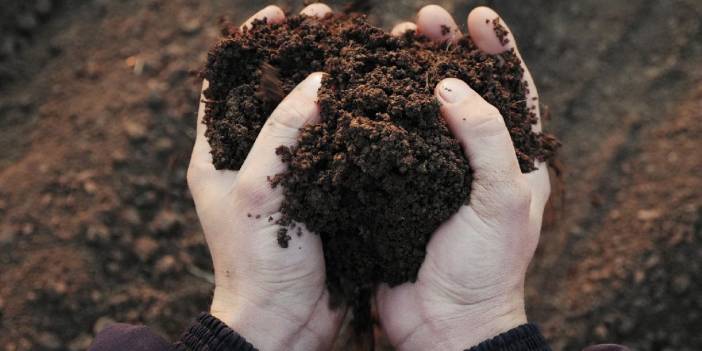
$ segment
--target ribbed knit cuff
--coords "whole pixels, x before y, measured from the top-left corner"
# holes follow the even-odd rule
[[[552,351],[546,342],[536,325],[532,324],[524,324],[483,342],[467,350],[468,351]]]
[[[234,351],[258,351],[250,344],[244,338],[218,319],[208,313],[203,312],[183,335],[180,340],[175,345],[176,350],[181,351],[217,351],[221,350]]]

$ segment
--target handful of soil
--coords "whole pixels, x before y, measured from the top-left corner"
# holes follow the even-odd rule
[[[531,132],[537,116],[526,105],[527,88],[519,60],[513,51],[498,55],[487,55],[478,50],[469,37],[464,37],[456,44],[434,42],[410,32],[397,38],[367,23],[366,16],[338,14],[319,19],[302,16],[288,17],[283,24],[266,25],[264,21],[256,21],[250,30],[229,30],[209,54],[203,76],[211,83],[205,92],[207,136],[212,148],[213,162],[217,169],[239,169],[266,120],[283,97],[312,72],[327,72],[318,93],[322,122],[302,129],[296,146],[281,145],[276,151],[289,168],[272,179],[272,186],[282,186],[285,194],[278,243],[286,248],[291,237],[287,228],[294,222],[303,223],[323,240],[328,285],[334,304],[344,303],[353,307],[356,321],[367,319],[372,290],[382,281],[392,286],[415,280],[425,256],[426,244],[435,230],[469,200],[472,177],[469,164],[457,140],[452,136],[439,112],[439,104],[433,94],[435,85],[444,78],[452,77],[462,79],[500,111],[510,131],[522,172],[535,170],[534,161],[551,159],[559,143],[551,136]]]

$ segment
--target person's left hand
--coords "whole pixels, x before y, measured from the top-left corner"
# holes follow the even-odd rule
[[[339,329],[345,313],[343,309],[330,311],[321,238],[303,229],[302,236],[292,235],[289,248],[281,248],[275,239],[280,226],[274,222],[281,216],[279,212],[283,195],[281,187],[272,188],[268,178],[283,172],[285,167],[274,150],[281,145],[290,146],[296,142],[300,127],[319,120],[319,108],[316,101],[322,77],[322,73],[314,73],[298,85],[276,108],[262,129],[240,171],[216,170],[213,165],[209,142],[205,136],[206,126],[202,123],[205,104],[201,102],[198,114],[197,135],[187,176],[188,182],[213,260],[215,275],[215,289],[211,309],[212,314],[236,331],[261,350],[317,350],[330,348]],[[277,6],[268,6],[244,23],[246,27],[255,19],[267,18],[268,24],[284,21],[284,13]],[[304,9],[304,14],[322,16],[331,10],[325,5],[315,4]]]

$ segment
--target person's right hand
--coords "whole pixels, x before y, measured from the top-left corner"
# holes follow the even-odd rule
[[[392,288],[381,286],[376,296],[381,323],[391,343],[400,350],[462,350],[527,322],[524,307],[524,280],[527,267],[537,246],[544,207],[551,192],[546,164],[538,163],[538,170],[525,175],[521,173],[510,135],[499,112],[465,83],[456,79],[447,79],[436,85],[435,94],[442,106],[441,112],[454,136],[459,140],[474,172],[470,201],[436,231],[428,244],[426,257],[415,283],[408,283]],[[397,35],[406,30],[415,30],[435,40],[456,40],[461,34],[448,11],[432,4],[419,11],[416,25],[408,22],[398,25],[393,33]],[[468,29],[477,46],[487,53],[494,54],[515,48],[514,37],[510,34],[506,46],[495,35],[492,21],[499,16],[489,8],[477,7],[468,16]],[[528,103],[538,115],[538,102],[532,78],[524,66],[529,89]],[[442,30],[442,25],[449,27],[450,31]],[[540,130],[540,123],[533,128]]]
[[[198,115],[197,134],[188,172],[188,182],[213,261],[215,286],[210,313],[239,333],[257,348],[263,350],[326,350],[331,347],[343,320],[346,309],[330,309],[321,239],[302,227],[301,236],[293,236],[290,248],[281,248],[275,239],[280,226],[274,222],[281,217],[280,208],[284,195],[281,187],[272,188],[268,178],[285,171],[285,165],[275,151],[280,145],[290,146],[296,143],[301,128],[310,123],[317,123],[320,119],[316,95],[322,80],[322,74],[318,72],[310,75],[283,99],[267,120],[239,171],[218,170],[214,168],[204,125],[205,103],[201,103]],[[268,23],[278,23],[284,20],[283,10],[275,6],[268,6],[243,24],[248,27],[255,19],[267,18]],[[330,10],[327,6],[317,4],[309,6],[302,12],[311,16],[322,16]],[[203,88],[208,88],[205,80]]]

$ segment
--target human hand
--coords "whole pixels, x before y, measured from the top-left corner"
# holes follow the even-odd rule
[[[538,243],[543,212],[550,193],[548,170],[544,163],[537,163],[538,170],[522,175],[509,133],[498,110],[484,100],[465,83],[456,79],[445,79],[436,86],[435,93],[442,106],[441,112],[454,136],[459,140],[474,172],[470,203],[462,208],[436,231],[428,244],[426,258],[419,272],[417,281],[390,288],[386,284],[380,287],[376,297],[381,323],[391,343],[400,350],[462,350],[527,322],[524,307],[524,280],[526,270]],[[416,30],[434,40],[457,40],[462,35],[450,14],[440,6],[430,5],[419,11],[416,24],[408,22],[399,24],[393,31],[396,36],[407,30]],[[495,54],[515,48],[514,36],[508,34],[505,46],[495,34],[493,20],[499,16],[490,8],[478,7],[468,15],[468,29],[477,46],[486,53]],[[527,100],[538,116],[539,112],[535,86],[527,68],[523,66],[529,90]],[[540,132],[540,121],[534,128]]]
[[[215,275],[215,289],[211,309],[211,313],[243,336],[260,350],[307,350],[330,349],[344,316],[344,310],[330,311],[328,291],[325,284],[325,270],[321,239],[303,228],[301,237],[294,236],[290,242],[290,248],[281,248],[275,239],[280,226],[276,224],[283,195],[281,187],[273,189],[267,178],[281,173],[286,168],[274,151],[281,145],[291,145],[295,143],[300,129],[307,123],[313,123],[320,118],[316,100],[322,77],[322,73],[314,73],[298,85],[276,108],[262,129],[240,171],[215,170],[210,152],[210,146],[205,134],[206,127],[202,122],[206,105],[201,102],[198,114],[197,135],[187,175],[188,182],[213,260]],[[268,23],[282,22],[285,14],[277,7],[269,5],[244,23],[246,27],[255,19],[267,18]],[[323,16],[329,7],[315,5],[302,10],[305,14]],[[207,89],[207,82],[203,82],[203,89]]]

